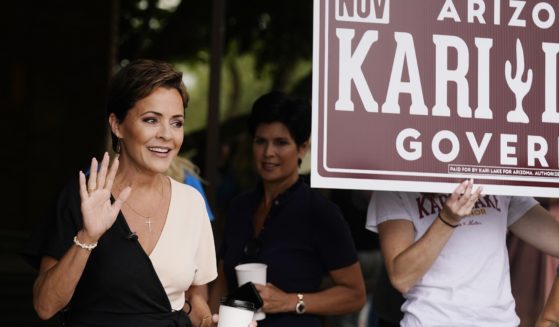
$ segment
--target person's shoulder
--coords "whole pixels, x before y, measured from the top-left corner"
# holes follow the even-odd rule
[[[186,171],[183,183],[190,186],[194,187],[194,188],[199,190],[203,188],[202,183],[199,178],[187,172]]]
[[[243,217],[251,210],[255,207],[260,198],[255,188],[251,190],[245,191],[233,197],[227,206],[227,220],[233,219],[235,220],[239,217]]]
[[[191,199],[195,201],[199,201],[204,202],[203,198],[199,191],[195,188],[193,186],[178,182],[172,178],[168,178],[171,182],[171,187],[173,192],[177,192],[177,196],[178,195],[182,198],[186,198]]]
[[[495,198],[500,199],[501,202],[509,203],[509,205],[520,207],[531,207],[541,203],[535,198],[530,196],[494,196]]]
[[[495,201],[509,203],[525,203],[523,202],[532,203],[537,202],[539,203],[537,199],[533,197],[529,196],[522,196],[500,195],[494,195],[490,194],[492,195],[482,195],[481,197],[485,199],[489,199],[489,201]]]
[[[302,187],[304,190],[308,195],[313,204],[318,205],[327,205],[325,206],[336,205],[332,201],[327,198],[326,196],[316,189],[311,188],[311,187],[304,183]]]
[[[372,201],[386,201],[388,200],[402,202],[416,201],[416,199],[422,197],[421,193],[415,192],[391,191],[376,190],[372,192]]]
[[[307,193],[309,198],[309,202],[312,210],[315,212],[319,212],[327,216],[341,216],[341,212],[339,206],[335,203],[329,199],[323,194],[317,190],[312,188],[305,184],[306,185],[302,186],[308,188]]]

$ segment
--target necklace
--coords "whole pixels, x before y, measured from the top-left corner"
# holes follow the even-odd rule
[[[140,213],[137,211],[131,206],[126,202],[123,203],[135,213],[141,217],[145,219],[144,223],[147,224],[148,228],[148,230],[151,234],[151,226],[152,222],[151,219],[153,219],[149,216],[145,216]]]
[[[144,222],[147,226],[149,232],[151,233],[152,229],[152,217],[156,215],[147,215],[142,214],[135,209],[129,204],[128,205],[128,200],[123,203],[136,214],[144,219]],[[160,205],[163,200],[163,181],[161,180],[160,200],[156,208],[157,212],[161,207]],[[118,189],[120,195],[121,189],[122,188],[118,187],[116,188]]]

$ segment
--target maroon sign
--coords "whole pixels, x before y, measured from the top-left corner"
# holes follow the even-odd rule
[[[313,97],[313,137],[312,186],[334,188],[351,188],[438,192],[449,192],[464,178],[474,178],[477,184],[483,184],[486,193],[559,197],[559,113],[557,107],[557,65],[559,50],[559,23],[557,16],[559,0],[421,0],[315,0],[314,26]]]

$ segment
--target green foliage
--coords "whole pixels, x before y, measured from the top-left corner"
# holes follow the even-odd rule
[[[272,89],[296,92],[310,97],[310,77],[312,50],[312,0],[287,0],[224,0],[227,6],[224,15],[224,51],[222,63],[222,77],[220,107],[220,116],[222,121],[248,113],[254,100],[260,95]],[[212,1],[148,0],[121,0],[119,51],[119,63],[141,57],[148,57],[170,60],[185,72],[186,82],[192,99],[188,109],[185,130],[191,132],[205,128],[207,117],[212,7]],[[160,4],[174,1],[178,6],[169,8]]]
[[[285,69],[290,70],[298,61],[310,61],[312,57],[312,40],[313,2],[309,0],[286,0],[282,1],[272,0],[233,0],[228,2],[227,27],[227,36],[228,44],[238,43],[239,53],[253,53],[256,59],[255,63],[257,72],[261,72],[268,66],[272,74],[281,75]]]
[[[257,74],[261,74],[267,71],[274,76],[274,88],[284,88],[286,76],[301,61],[310,61],[312,57],[312,40],[313,2],[309,0],[228,0],[224,0],[226,7],[224,15],[224,47],[227,54],[235,53],[241,56],[248,54],[254,56],[254,67]],[[210,47],[212,8],[212,1],[181,1],[177,8],[172,11],[158,7],[158,0],[121,0],[120,44],[119,59],[130,59],[142,56],[165,58],[171,58],[177,60],[199,60],[200,50],[208,54]],[[150,20],[158,22],[150,24]]]
[[[160,3],[166,1],[156,0],[120,0],[119,31],[118,43],[119,49],[118,54],[120,60],[128,60],[136,58],[140,55],[148,52],[154,45],[154,41],[159,35],[175,12],[172,7],[161,7]]]
[[[249,55],[242,56],[230,56],[225,59],[223,66],[223,76],[221,84],[222,96],[220,100],[220,117],[222,122],[235,117],[248,113],[255,98],[269,90],[271,83],[271,77],[267,74],[256,74],[253,69],[254,63],[254,59]],[[185,128],[185,132],[190,133],[205,128],[207,119],[208,93],[208,85],[209,68],[208,63],[181,61],[174,63],[177,68],[182,71],[185,77],[184,79],[190,94],[191,100],[186,115]],[[243,72],[240,76],[240,80],[236,82],[239,85],[234,85],[231,69],[227,69],[229,65],[236,65],[238,70]],[[242,90],[238,95],[233,95],[235,87]],[[234,97],[238,97],[238,101],[230,101]]]

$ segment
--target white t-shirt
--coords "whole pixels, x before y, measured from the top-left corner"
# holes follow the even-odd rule
[[[404,314],[401,326],[508,326],[519,326],[519,319],[515,312],[515,304],[510,287],[509,264],[506,243],[507,228],[538,202],[532,198],[487,195],[481,198],[476,204],[471,215],[464,218],[427,272],[404,296],[406,300],[402,307]],[[378,232],[377,226],[381,223],[390,220],[402,219],[412,221],[414,228],[416,241],[421,238],[437,216],[448,195],[438,195],[431,199],[418,193],[374,191],[368,208],[367,229]]]
[[[197,285],[206,284],[217,277],[216,258],[213,235],[204,200],[199,192],[191,186],[182,184],[170,179],[172,192],[168,216],[157,244],[149,257],[170,301],[172,309],[181,310],[185,303],[185,292],[192,284]]]

